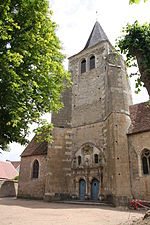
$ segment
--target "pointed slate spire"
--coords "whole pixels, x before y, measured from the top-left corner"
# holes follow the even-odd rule
[[[108,39],[100,24],[96,21],[96,22],[91,33],[87,42],[84,49],[91,47],[102,41],[107,40],[108,40]]]

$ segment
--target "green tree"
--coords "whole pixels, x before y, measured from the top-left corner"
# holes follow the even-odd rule
[[[127,24],[127,25],[123,30],[123,34],[118,40],[117,46],[118,46],[121,52],[122,53],[126,55],[126,60],[127,66],[132,67],[138,65],[139,70],[140,71],[130,75],[138,75],[138,77],[136,81],[136,86],[137,90],[136,92],[140,91],[140,86],[142,86],[141,81],[143,82],[148,92],[148,93],[150,97],[150,24],[144,23],[146,24],[140,25],[137,21],[132,25]],[[137,65],[135,61],[135,59],[137,61]]]
[[[26,137],[29,131],[29,125],[36,121],[40,126],[43,125],[43,131],[45,135],[44,139],[48,140],[51,134],[46,132],[52,128],[52,124],[46,124],[40,117],[47,112],[59,110],[63,105],[61,101],[60,102],[61,93],[70,82],[70,76],[68,72],[64,70],[63,65],[64,56],[61,52],[62,48],[59,40],[56,35],[56,24],[51,20],[52,13],[49,9],[49,6],[47,0],[1,0],[0,3],[0,148],[5,149],[8,144],[14,141],[23,144],[27,143],[27,139]],[[41,134],[41,129],[38,129],[38,134]]]
[[[142,1],[140,0],[129,0],[130,5],[131,4],[135,4],[133,3],[138,4]],[[147,0],[144,0],[145,3]]]

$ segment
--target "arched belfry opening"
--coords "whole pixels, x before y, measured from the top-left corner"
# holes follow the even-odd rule
[[[81,74],[86,72],[86,59],[83,59],[81,62]]]
[[[90,58],[90,70],[94,69],[95,67],[95,56],[93,54]]]

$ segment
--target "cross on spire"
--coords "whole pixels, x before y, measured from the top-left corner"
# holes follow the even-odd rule
[[[96,21],[98,21],[98,11],[96,11]]]

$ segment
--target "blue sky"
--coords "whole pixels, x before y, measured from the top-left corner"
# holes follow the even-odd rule
[[[129,6],[128,0],[50,0],[50,7],[54,12],[53,16],[53,20],[59,25],[57,33],[63,45],[64,51],[67,57],[73,55],[83,49],[89,36],[92,29],[96,20],[97,19],[103,28],[111,43],[115,46],[115,41],[121,34],[122,27],[126,25],[128,22],[132,23],[136,20],[142,23],[148,21],[146,22],[150,22],[150,1],[146,3],[142,3],[138,5]],[[24,148],[24,147],[14,143],[10,145],[11,151],[0,154],[0,160],[7,160],[5,159],[14,160],[18,160],[20,155]],[[137,103],[148,100],[148,96],[146,91],[144,89],[137,95],[134,94],[134,83],[131,79],[132,92],[133,96],[133,102]],[[67,69],[68,62],[66,59],[64,65]],[[33,134],[31,134],[30,139],[32,138]],[[96,11],[98,12],[96,15]]]

